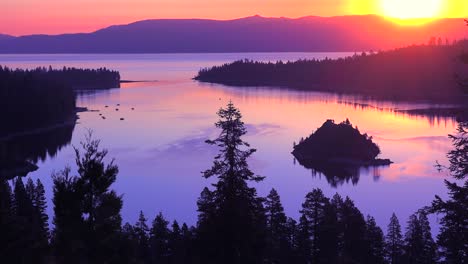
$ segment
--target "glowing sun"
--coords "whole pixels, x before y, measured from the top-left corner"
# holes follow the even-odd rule
[[[438,17],[442,11],[442,5],[445,0],[380,0],[381,10],[384,16],[394,19],[401,20],[411,20],[430,19],[434,19]]]

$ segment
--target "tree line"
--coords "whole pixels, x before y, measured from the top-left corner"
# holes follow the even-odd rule
[[[467,89],[459,89],[458,82],[464,81],[454,77],[454,74],[461,74],[467,70],[467,66],[463,64],[463,60],[460,56],[466,49],[468,41],[460,41],[456,45],[448,46],[433,46],[429,45],[413,46],[375,53],[374,52],[358,54],[344,58],[333,59],[327,58],[320,60],[316,59],[292,61],[263,62],[248,60],[241,60],[200,70],[194,79],[199,81],[237,86],[250,86],[254,87],[271,86],[293,89],[319,91],[348,94],[357,94],[376,99],[395,100],[427,100],[435,102],[459,102]]]
[[[75,99],[75,95],[71,87],[48,76],[47,71],[37,70],[32,71],[26,70],[12,70],[8,68],[0,66],[0,118],[5,124],[0,131],[0,137],[15,133],[31,130],[63,122],[75,117],[75,112],[76,106]]]
[[[76,106],[74,89],[102,89],[120,87],[120,75],[118,72],[109,70],[105,68],[95,69],[83,69],[64,67],[61,69],[46,68],[42,67],[30,70],[14,69],[0,66],[0,119],[9,126],[2,126],[0,133],[0,138],[13,133],[22,132],[69,121],[75,117]]]
[[[455,149],[448,154],[451,165],[447,168],[456,179],[465,180],[464,187],[448,182],[450,199],[445,201],[437,196],[432,205],[418,211],[408,219],[406,231],[402,231],[398,218],[393,213],[385,235],[372,216],[364,216],[349,197],[344,198],[337,194],[330,198],[325,196],[320,189],[314,189],[306,195],[298,221],[286,216],[278,193],[273,188],[266,198],[259,196],[255,188],[249,187],[249,182],[260,182],[265,178],[252,172],[248,164],[248,158],[256,152],[241,138],[247,132],[240,111],[231,103],[218,111],[219,121],[215,124],[221,131],[217,138],[206,143],[219,147],[219,153],[214,159],[212,167],[202,173],[205,178],[218,178],[212,187],[203,189],[197,202],[198,210],[198,220],[195,226],[170,222],[159,212],[149,224],[147,217],[141,211],[137,223],[122,223],[121,211],[124,199],[112,189],[119,170],[115,163],[106,159],[107,151],[100,148],[100,141],[93,138],[90,132],[80,146],[75,148],[76,176],[72,176],[69,167],[53,175],[53,226],[48,226],[44,186],[38,179],[35,183],[29,178],[25,185],[22,178],[17,178],[11,183],[3,179],[0,182],[0,256],[3,263],[313,263],[468,263],[467,211],[468,205],[467,156],[466,123],[460,123],[459,133],[452,137]],[[437,213],[441,215],[441,229],[436,241],[433,239],[427,215]]]

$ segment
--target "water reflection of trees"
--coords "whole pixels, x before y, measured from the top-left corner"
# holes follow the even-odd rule
[[[358,185],[361,175],[372,175],[374,181],[378,181],[381,176],[380,169],[383,167],[389,167],[387,166],[358,166],[342,164],[322,162],[316,162],[309,160],[297,160],[299,164],[307,169],[311,170],[311,173],[314,178],[316,177],[321,178],[323,175],[332,188],[336,188],[345,184],[351,183],[353,185]]]
[[[37,169],[36,165],[39,161],[43,161],[48,157],[55,157],[60,150],[71,142],[73,129],[74,131],[75,123],[68,125],[60,126],[53,129],[47,130],[32,134],[24,134],[20,136],[11,137],[6,139],[0,140],[0,177],[12,178],[16,176],[26,176],[28,173]]]

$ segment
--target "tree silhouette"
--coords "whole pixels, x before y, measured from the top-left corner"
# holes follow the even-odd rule
[[[15,242],[19,235],[16,232],[16,226],[14,220],[13,195],[10,184],[6,179],[0,178],[0,244],[0,258],[7,263],[14,263],[17,259],[17,255],[20,251]]]
[[[365,238],[366,230],[366,223],[364,217],[357,207],[356,209],[353,201],[347,196],[342,205],[341,214],[343,226],[343,259],[346,261],[361,263],[365,262],[367,255],[367,250]]]
[[[82,263],[85,259],[85,250],[86,246],[85,239],[85,227],[82,209],[82,196],[81,191],[78,187],[78,178],[75,176],[70,176],[70,167],[53,175],[53,192],[54,216],[53,221],[54,227],[52,239],[52,244],[54,255],[57,256],[57,261],[61,263]]]
[[[292,249],[292,245],[290,240],[287,223],[287,218],[284,212],[284,209],[281,203],[279,195],[275,189],[272,189],[266,198],[265,202],[265,206],[267,225],[267,249],[266,251],[268,262],[273,263],[287,263],[291,254]]]
[[[262,200],[258,197],[255,189],[248,186],[247,181],[259,182],[264,178],[254,174],[249,168],[247,160],[256,150],[251,148],[249,144],[242,140],[242,136],[246,134],[246,129],[240,112],[230,101],[226,108],[218,110],[219,121],[214,125],[222,130],[220,134],[215,140],[206,140],[208,144],[217,146],[220,150],[219,154],[215,157],[212,168],[202,172],[205,178],[217,177],[218,181],[214,185],[215,189],[212,194],[212,201],[213,205],[209,207],[214,209],[212,225],[208,227],[211,231],[206,232],[214,236],[210,244],[204,246],[212,249],[215,254],[210,261],[229,263],[240,263],[261,261],[264,244],[265,218]],[[199,212],[203,217],[212,213],[199,206]]]
[[[386,263],[385,260],[385,247],[384,236],[382,231],[380,227],[378,227],[376,223],[374,218],[368,215],[366,222],[366,238],[368,250],[367,257],[364,263],[375,264],[382,264]]]
[[[329,203],[328,198],[325,197],[320,189],[315,189],[306,195],[305,203],[303,203],[301,212],[303,216],[307,219],[309,234],[310,235],[311,249],[310,255],[312,263],[322,263],[321,255],[322,249],[322,245],[320,242],[321,239],[320,234],[321,236],[320,227],[324,224],[326,207]]]
[[[467,134],[468,122],[462,121],[458,124],[457,135],[450,135],[454,149],[447,154],[450,164],[449,171],[454,178],[463,181],[464,179],[464,184],[460,186],[445,179],[445,185],[448,187],[449,199],[445,201],[437,195],[434,201],[433,201],[429,212],[443,215],[440,221],[441,226],[437,241],[439,248],[441,258],[447,263],[468,263],[468,182],[467,177],[468,173],[468,138]]]
[[[410,216],[408,221],[405,236],[405,250],[404,258],[407,263],[423,263],[424,245],[423,232],[421,227],[420,222],[416,214]]]
[[[121,226],[121,219],[120,212],[123,204],[122,198],[109,188],[115,181],[118,173],[118,169],[113,160],[106,165],[104,160],[108,152],[106,149],[100,150],[100,141],[93,139],[91,130],[89,131],[84,140],[80,143],[83,153],[78,148],[74,148],[76,157],[75,158],[78,169],[79,176],[77,181],[78,187],[82,192],[82,212],[84,216],[84,222],[87,229],[87,238],[86,243],[88,247],[88,256],[91,262],[96,262],[101,263],[107,261],[116,257],[116,251],[110,244],[117,239]]]
[[[169,263],[169,255],[170,257],[169,247],[170,231],[168,227],[169,222],[165,219],[161,212],[159,213],[154,220],[152,224],[152,227],[150,232],[151,236],[150,236],[152,252],[152,259],[153,263]]]
[[[138,252],[137,255],[138,260],[142,263],[147,263],[149,259],[150,254],[149,241],[149,228],[147,225],[147,220],[142,211],[141,210],[139,216],[138,220],[133,228],[133,232],[134,232],[136,236]]]
[[[429,221],[425,212],[421,212],[418,216],[419,223],[421,228],[422,234],[423,247],[422,262],[428,264],[437,263],[438,259],[437,258],[437,246],[433,239],[430,225]]]
[[[402,263],[404,241],[403,243],[403,237],[401,231],[401,227],[397,217],[394,212],[390,218],[390,222],[388,226],[386,238],[386,247],[387,261],[391,264],[395,264]]]

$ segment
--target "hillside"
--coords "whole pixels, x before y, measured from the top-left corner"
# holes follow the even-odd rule
[[[0,38],[0,53],[190,53],[213,52],[308,52],[331,51],[361,51],[387,49],[414,44],[427,43],[431,37],[442,37],[445,44],[446,37],[449,41],[466,37],[464,25],[462,19],[444,19],[421,26],[413,27],[402,27],[377,16],[370,15],[366,16],[314,17],[306,17],[294,19],[284,18],[267,18],[256,16],[233,20],[179,19],[165,19],[141,21],[126,25],[113,26],[90,33],[56,35],[52,36],[44,35],[35,35],[4,39]]]

